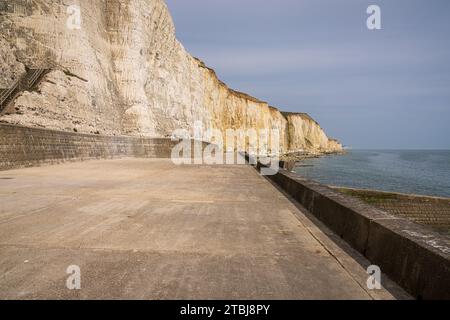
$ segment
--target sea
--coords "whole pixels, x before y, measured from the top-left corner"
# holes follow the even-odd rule
[[[371,189],[383,191],[432,196],[443,197],[450,197],[450,150],[349,150],[345,155],[333,155],[320,158],[308,159],[301,162],[294,170],[298,175],[332,186],[362,189]]]

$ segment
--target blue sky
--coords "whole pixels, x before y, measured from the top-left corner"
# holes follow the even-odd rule
[[[231,87],[255,96],[285,111],[307,112],[320,122],[329,135],[354,148],[389,149],[450,149],[450,0],[244,0],[166,0],[175,22],[178,38],[190,53],[200,58],[217,71],[219,77]],[[381,7],[382,30],[369,31],[366,26],[367,8],[372,3]]]

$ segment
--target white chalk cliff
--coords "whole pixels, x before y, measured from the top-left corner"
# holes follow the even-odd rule
[[[282,148],[284,152],[301,150],[319,153],[341,151],[343,146],[335,140],[329,139],[317,123],[307,115],[282,113],[265,102],[230,89],[218,79],[214,71],[189,54],[175,37],[175,27],[164,0],[74,0],[69,3],[80,5],[82,18],[81,29],[71,29],[67,27],[69,1],[61,0],[0,0],[0,88],[11,86],[25,71],[25,66],[31,68],[52,68],[34,92],[23,92],[0,118],[2,122],[64,130],[111,135],[169,136],[176,129],[191,129],[196,121],[201,121],[205,129],[279,129],[282,137]]]

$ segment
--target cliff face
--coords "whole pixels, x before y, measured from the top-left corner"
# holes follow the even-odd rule
[[[279,129],[281,136],[282,151],[332,152],[341,150],[342,146],[334,140],[330,140],[316,122],[303,114],[284,114],[257,99],[230,89],[217,78],[216,74],[199,60],[191,56],[176,39],[174,25],[163,0],[132,0],[74,1],[81,9],[82,22],[80,30],[67,28],[67,4],[62,0],[20,0],[8,1],[0,0],[0,37],[1,67],[0,88],[10,85],[25,72],[24,66],[38,68],[53,68],[35,92],[24,92],[10,108],[10,114],[3,115],[0,120],[24,125],[91,133],[157,136],[167,136],[177,129],[192,129],[195,122],[202,121],[204,129]]]

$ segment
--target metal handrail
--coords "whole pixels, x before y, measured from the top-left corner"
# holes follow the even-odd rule
[[[34,76],[30,82],[28,83],[30,88],[35,85],[35,84],[40,77],[48,70],[46,69],[37,69],[35,72]]]
[[[9,96],[9,90],[11,89],[5,89],[1,91],[0,96],[0,105],[4,103],[2,102],[7,99],[5,98]]]
[[[5,91],[0,92],[0,107],[3,109],[5,103],[14,95],[17,90],[24,90],[31,89],[42,75],[50,69],[29,69],[29,71],[27,72],[19,79],[9,88],[4,90]]]
[[[27,83],[25,83],[27,87],[30,87],[31,86],[35,76],[36,76],[37,73],[36,70],[30,70],[30,73],[26,75],[25,82]]]
[[[34,86],[36,82],[47,70],[48,69],[33,69],[31,75],[28,76],[27,83],[28,89]]]
[[[13,85],[13,86],[5,90],[2,94],[0,98],[0,105],[4,105],[3,104],[10,96],[19,86],[20,82],[20,80],[17,80]]]

